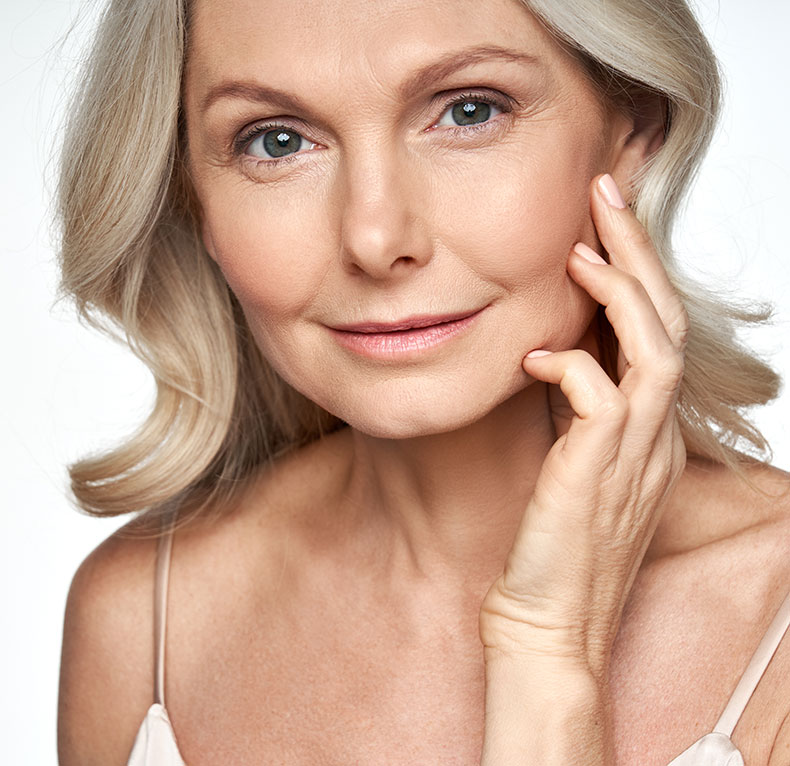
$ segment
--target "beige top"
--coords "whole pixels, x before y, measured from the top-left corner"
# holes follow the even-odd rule
[[[789,592],[757,648],[712,732],[704,736],[671,761],[667,766],[745,766],[742,755],[729,738],[790,624],[790,594]],[[127,766],[186,766],[177,746],[175,736],[165,707],[164,692],[164,662],[168,582],[172,543],[172,528],[159,539],[156,567],[154,627],[156,636],[155,655],[154,704],[150,707],[138,733]]]

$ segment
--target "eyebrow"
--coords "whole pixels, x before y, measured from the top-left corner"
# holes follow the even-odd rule
[[[492,45],[479,45],[449,53],[417,70],[398,86],[397,93],[401,100],[407,100],[436,81],[442,80],[454,72],[481,61],[496,60],[526,64],[539,65],[543,62],[536,56],[525,52]],[[217,101],[227,98],[236,98],[249,101],[275,103],[291,111],[309,112],[309,108],[297,97],[283,90],[248,81],[224,81],[211,88],[202,101],[200,111],[205,112]]]

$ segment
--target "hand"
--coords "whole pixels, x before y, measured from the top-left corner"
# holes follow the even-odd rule
[[[648,235],[629,209],[610,203],[598,179],[592,183],[591,212],[599,237],[610,258],[610,265],[585,246],[576,245],[567,265],[568,274],[604,307],[619,341],[617,386],[588,353],[579,349],[527,355],[522,367],[532,377],[559,386],[575,415],[546,457],[501,576],[488,591],[480,611],[480,633],[488,659],[494,656],[524,657],[589,673],[604,687],[607,678],[611,648],[620,623],[623,607],[672,487],[685,467],[685,452],[675,408],[681,376],[688,320],[681,300],[672,287]]]

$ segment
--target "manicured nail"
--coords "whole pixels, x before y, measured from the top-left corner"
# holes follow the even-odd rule
[[[591,263],[598,264],[606,264],[606,261],[596,252],[591,248],[582,242],[578,242],[574,246],[573,250],[580,256]]]
[[[606,201],[612,206],[619,209],[624,209],[626,205],[617,185],[611,175],[607,174],[601,177],[598,182],[599,187]]]
[[[532,351],[526,355],[526,358],[537,358],[546,356],[551,355],[552,352],[546,350],[538,349]]]

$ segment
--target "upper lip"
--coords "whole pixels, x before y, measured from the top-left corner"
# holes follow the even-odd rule
[[[369,333],[379,333],[410,329],[422,328],[434,325],[455,321],[469,317],[483,309],[474,309],[440,315],[420,315],[409,317],[392,323],[376,322],[365,322],[349,324],[332,325],[333,329],[346,332]]]

